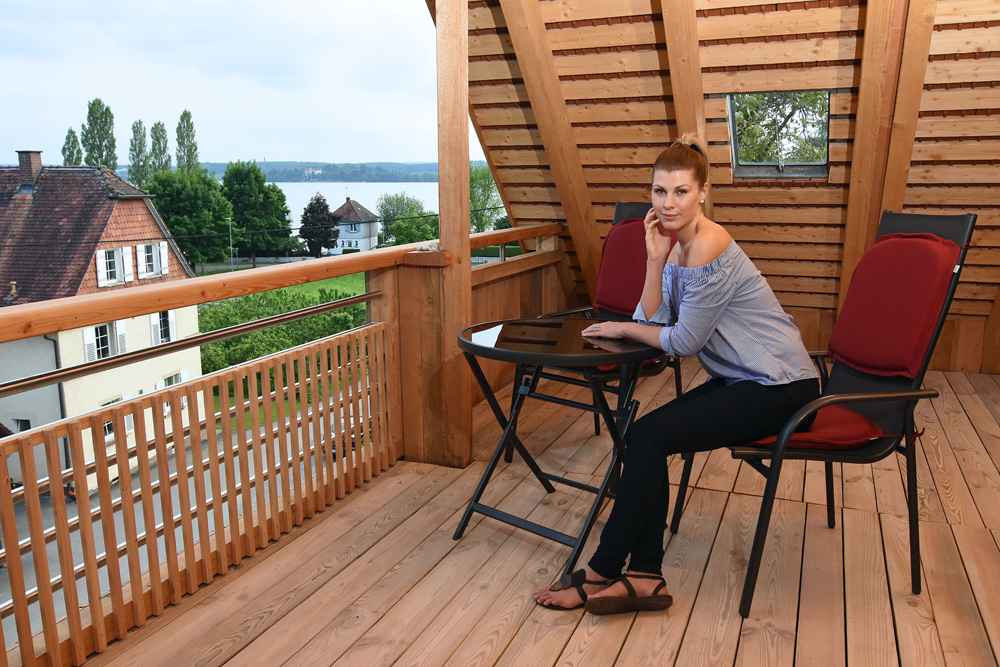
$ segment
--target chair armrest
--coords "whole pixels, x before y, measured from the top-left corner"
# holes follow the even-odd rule
[[[920,399],[938,397],[939,393],[933,389],[919,389],[915,390],[903,390],[887,392],[871,392],[844,394],[837,394],[822,396],[812,401],[801,408],[786,422],[779,434],[773,449],[776,456],[781,456],[786,448],[789,439],[807,417],[817,412],[822,408],[830,405],[866,402],[875,402],[904,400],[915,406]]]
[[[826,351],[809,351],[808,353],[815,365],[820,375],[820,387],[821,391],[825,389],[829,378],[829,372],[826,364],[826,360],[829,355]]]
[[[587,319],[593,319],[593,314],[594,310],[592,306],[584,307],[558,312],[539,315],[537,318],[557,318],[568,317],[578,315],[583,315]]]

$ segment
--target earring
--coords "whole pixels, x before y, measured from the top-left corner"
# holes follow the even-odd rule
[[[702,204],[706,202],[705,201],[703,198],[701,201]]]

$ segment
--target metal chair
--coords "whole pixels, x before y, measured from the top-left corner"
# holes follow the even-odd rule
[[[778,435],[760,441],[728,447],[734,458],[743,460],[767,478],[740,604],[741,616],[749,616],[783,459],[824,461],[829,527],[835,527],[832,463],[873,463],[898,451],[906,460],[912,589],[915,595],[920,593],[918,518],[914,410],[919,399],[937,397],[938,392],[920,387],[955,292],[976,219],[975,214],[948,216],[892,213],[885,210],[882,215],[875,244],[864,254],[852,277],[849,291],[834,327],[826,353],[813,353],[821,372],[822,395],[790,417]],[[694,456],[685,454],[681,483],[670,528],[676,534]],[[827,375],[826,358],[833,358],[832,368]],[[808,429],[799,431],[799,427],[814,418]]]

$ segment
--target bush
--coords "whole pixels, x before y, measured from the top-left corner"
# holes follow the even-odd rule
[[[297,321],[207,344],[201,346],[202,370],[207,373],[243,363],[328,336],[364,324],[366,320],[365,305],[355,305],[346,308],[305,318]],[[282,290],[276,290],[238,297],[224,301],[199,306],[199,329],[204,333],[350,296],[335,290],[320,289],[318,299]]]

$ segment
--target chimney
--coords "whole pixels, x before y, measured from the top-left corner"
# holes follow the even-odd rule
[[[17,151],[19,160],[20,178],[21,186],[19,192],[21,194],[32,194],[34,183],[42,167],[41,158],[41,151]]]

